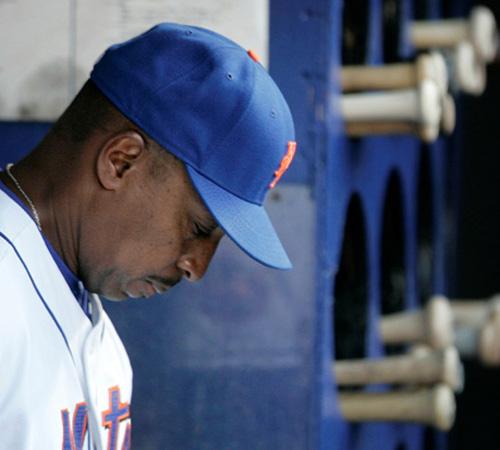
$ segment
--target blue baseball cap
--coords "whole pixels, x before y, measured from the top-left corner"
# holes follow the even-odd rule
[[[159,144],[184,162],[191,181],[209,210],[226,234],[251,257],[267,266],[280,269],[291,269],[290,261],[263,206],[266,194],[276,183],[289,166],[296,149],[293,119],[288,106],[279,89],[254,54],[221,35],[203,28],[163,22],[142,34],[125,42],[111,46],[96,63],[90,77],[100,91],[127,117]]]

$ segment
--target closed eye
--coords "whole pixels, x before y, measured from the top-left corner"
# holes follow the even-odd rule
[[[194,229],[193,233],[196,237],[203,238],[209,238],[216,227],[207,227],[199,223],[195,222],[194,221],[193,227],[194,225]]]

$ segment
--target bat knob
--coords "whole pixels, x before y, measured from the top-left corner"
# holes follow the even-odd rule
[[[497,31],[495,17],[489,8],[482,6],[477,6],[472,9],[470,17],[470,33],[472,43],[481,61],[490,62],[494,59],[497,52]]]
[[[455,49],[455,83],[457,87],[467,93],[474,95],[480,95],[484,92],[486,85],[486,70],[484,62],[479,60],[475,50],[471,43],[463,40]]]
[[[481,330],[479,336],[479,346],[478,350],[481,361],[488,366],[500,366],[500,311],[496,310],[493,310]]]
[[[427,78],[433,80],[437,85],[441,94],[447,93],[448,87],[448,71],[444,57],[438,51],[431,51],[433,52],[421,54],[417,59],[415,64],[417,75],[417,79],[420,81]]]
[[[419,88],[420,110],[421,122],[420,133],[423,140],[427,142],[432,142],[438,138],[441,119],[441,97],[439,88],[437,83],[431,79],[423,79],[420,83]]]
[[[432,392],[433,400],[434,424],[439,430],[446,431],[451,429],[455,419],[456,408],[455,399],[452,391],[447,385],[437,385]]]
[[[456,120],[456,111],[455,102],[453,98],[450,94],[446,93],[441,97],[442,105],[442,110],[441,127],[444,133],[448,135],[452,134],[455,128]]]
[[[443,296],[433,296],[430,300],[426,309],[426,318],[428,342],[430,346],[437,349],[449,347],[453,344],[454,337],[451,307],[447,298]]]
[[[458,351],[455,347],[449,347],[443,350],[443,369],[442,380],[456,392],[460,392],[463,391],[464,383],[464,371],[462,363],[461,363]]]

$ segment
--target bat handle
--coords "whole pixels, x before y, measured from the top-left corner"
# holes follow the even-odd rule
[[[346,420],[355,422],[374,421],[390,421],[423,423],[437,428],[443,431],[448,431],[453,424],[455,416],[455,399],[452,391],[448,386],[440,384],[430,388],[424,388],[412,391],[396,391],[380,393],[369,392],[347,393],[339,393],[338,398],[341,412]]]

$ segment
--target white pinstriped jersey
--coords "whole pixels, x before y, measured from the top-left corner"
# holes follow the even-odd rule
[[[85,315],[53,259],[31,216],[4,192],[0,191],[0,445],[0,450],[83,450],[88,449],[109,450],[126,450],[130,448],[131,423],[129,406],[132,388],[132,373],[126,352],[97,295],[91,298],[92,321]]]

